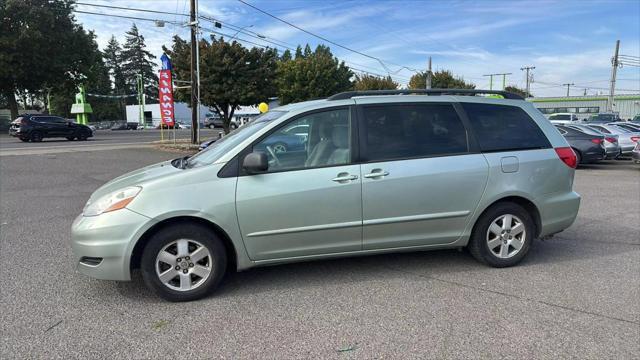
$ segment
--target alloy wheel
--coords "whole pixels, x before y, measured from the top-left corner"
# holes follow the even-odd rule
[[[189,291],[197,288],[203,284],[210,277],[213,267],[213,263],[211,253],[204,245],[196,241],[188,239],[180,239],[170,243],[161,249],[156,258],[155,265],[156,274],[162,284],[171,289],[177,291]]]
[[[521,219],[514,215],[510,214],[506,214],[498,217],[492,221],[487,232],[486,237],[487,244],[489,249],[494,256],[504,259],[510,258],[518,254],[527,240],[527,235],[525,226]]]

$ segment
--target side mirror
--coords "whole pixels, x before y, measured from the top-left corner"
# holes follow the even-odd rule
[[[253,174],[265,172],[268,170],[268,159],[266,153],[262,152],[253,152],[244,157],[242,166],[249,174]]]

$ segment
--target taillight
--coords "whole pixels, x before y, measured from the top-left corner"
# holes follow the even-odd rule
[[[558,148],[554,148],[559,158],[568,166],[575,169],[577,166],[577,159],[576,155],[571,147],[562,147]]]
[[[617,141],[617,139],[613,137],[606,137],[605,140],[611,143],[616,143]]]
[[[595,139],[591,139],[591,143],[592,142],[596,144],[599,144],[603,143],[604,140],[601,138],[593,138]]]
[[[637,141],[640,140],[640,136],[631,136],[631,141],[635,142],[639,142]]]

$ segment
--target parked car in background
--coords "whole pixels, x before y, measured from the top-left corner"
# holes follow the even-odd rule
[[[557,124],[571,124],[580,123],[582,122],[575,113],[555,113],[551,114],[548,118],[552,123]]]
[[[606,155],[606,159],[614,159],[618,158],[621,154],[621,148],[619,144],[618,135],[614,134],[604,134],[586,125],[578,124],[573,124],[571,125],[566,125],[567,127],[572,128],[587,134],[596,135],[601,135],[606,137],[604,142]]]
[[[601,124],[591,124],[588,126],[604,134],[614,134],[618,135],[618,141],[620,145],[621,149],[621,155],[626,156],[630,155],[634,148],[636,144],[640,138],[640,132],[632,132],[613,125]]]
[[[632,159],[636,164],[640,164],[640,142],[638,142],[635,147],[632,153]]]
[[[609,123],[606,125],[614,125],[632,132],[640,132],[640,124],[636,124],[631,122],[615,122],[613,123]]]
[[[78,139],[79,140],[86,140],[93,136],[93,132],[88,126],[76,123],[57,116],[45,115],[24,114],[15,119],[11,124],[9,130],[10,135],[18,138],[24,142],[32,141],[33,142],[40,142],[45,138],[50,138],[61,137],[70,140]]]
[[[211,139],[201,142],[201,144],[199,146],[199,151],[201,151],[205,149],[219,139]]]
[[[600,114],[590,116],[586,121],[588,123],[606,123],[622,121],[618,114],[612,113],[598,113]]]
[[[223,122],[222,118],[218,117],[214,118],[212,118],[207,121],[205,119],[205,126],[209,127],[210,129],[217,128],[223,128]],[[238,124],[233,118],[230,122],[229,129],[234,130],[238,128]]]
[[[111,130],[136,130],[140,128],[139,123],[135,122],[127,122],[125,123],[118,123],[114,124],[111,128]]]
[[[578,164],[584,164],[597,162],[606,158],[605,140],[605,136],[601,134],[589,134],[571,127],[560,125],[555,125],[559,132],[567,141],[576,154]]]
[[[290,262],[396,252],[468,247],[469,253],[480,262],[498,268],[516,265],[527,255],[534,239],[547,237],[568,228],[576,219],[581,197],[572,190],[577,157],[569,144],[531,103],[514,94],[498,92],[503,98],[482,97],[496,91],[438,89],[432,90],[357,91],[337,94],[327,99],[289,104],[265,113],[191,157],[156,164],[116,178],[96,190],[72,225],[71,242],[77,271],[93,277],[110,280],[131,280],[131,271],[139,267],[145,284],[167,301],[187,301],[201,298],[216,290],[226,272]],[[291,145],[286,151],[277,152],[275,146],[284,136]],[[202,196],[215,188],[216,196]]]
[[[634,118],[630,120],[630,122],[636,124],[640,124],[640,113],[639,115],[635,115]]]

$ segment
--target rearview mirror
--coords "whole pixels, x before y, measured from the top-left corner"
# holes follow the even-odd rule
[[[266,153],[262,152],[253,152],[244,157],[242,167],[243,165],[243,169],[247,171],[247,173],[252,174],[264,172],[268,170],[268,159]]]

